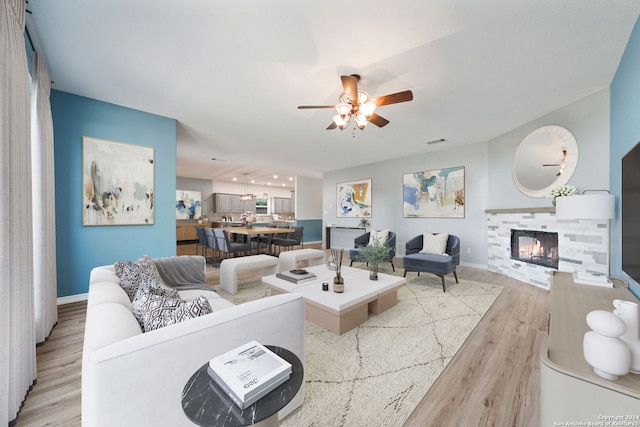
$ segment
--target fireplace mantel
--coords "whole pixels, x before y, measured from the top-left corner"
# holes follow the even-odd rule
[[[556,207],[530,207],[528,208],[518,208],[496,209],[489,209],[485,210],[485,214],[510,214],[533,213],[556,213]]]

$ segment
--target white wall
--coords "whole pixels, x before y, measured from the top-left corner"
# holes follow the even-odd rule
[[[532,131],[540,126],[553,124],[565,127],[575,135],[580,152],[578,164],[574,177],[568,182],[580,189],[609,189],[609,89],[607,88],[532,121],[490,141],[457,148],[446,149],[446,143],[438,147],[438,151],[429,151],[422,155],[386,161],[343,170],[327,172],[323,177],[323,226],[330,224],[354,226],[360,221],[355,218],[338,218],[336,214],[336,183],[372,178],[372,211],[371,226],[377,229],[388,228],[396,232],[398,242],[403,242],[425,231],[436,232],[448,232],[459,236],[461,240],[461,262],[468,265],[487,266],[487,226],[486,209],[550,206],[552,201],[547,198],[531,198],[520,193],[514,184],[511,175],[511,161],[520,142]],[[465,166],[465,219],[430,218],[403,218],[402,205],[402,178],[405,173],[458,166]]]
[[[468,264],[486,265],[487,261],[486,253],[487,231],[484,212],[486,208],[487,190],[486,174],[487,168],[487,144],[475,144],[461,148],[428,152],[422,155],[382,162],[345,170],[333,171],[324,174],[323,197],[323,225],[334,224],[346,226],[356,226],[360,220],[356,218],[338,218],[336,214],[336,184],[341,182],[372,178],[372,215],[370,219],[371,227],[377,229],[388,228],[397,233],[397,243],[405,242],[411,238],[426,231],[435,232],[446,232],[460,236],[462,249],[461,260]],[[465,208],[465,218],[403,218],[402,182],[404,174],[420,171],[452,167],[465,166],[465,205],[470,208]]]
[[[296,180],[295,205],[296,219],[308,220],[311,219],[322,219],[322,179],[313,178],[298,176]]]

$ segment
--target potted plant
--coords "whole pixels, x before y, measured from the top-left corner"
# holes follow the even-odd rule
[[[359,223],[358,226],[366,229],[370,226],[370,222],[365,218],[362,218]]]
[[[369,245],[363,247],[358,256],[359,261],[366,262],[370,267],[370,280],[378,280],[378,271],[381,264],[387,261],[391,253],[391,248],[386,243],[375,239],[367,244]]]

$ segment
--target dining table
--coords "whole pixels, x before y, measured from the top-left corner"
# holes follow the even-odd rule
[[[273,255],[271,251],[271,245],[274,234],[286,233],[290,233],[294,231],[293,229],[289,228],[267,227],[260,227],[252,226],[251,228],[243,227],[224,227],[218,228],[224,231],[228,234],[234,234],[248,236],[262,236],[268,239],[269,254]],[[258,242],[256,242],[256,253],[259,253],[260,248]]]

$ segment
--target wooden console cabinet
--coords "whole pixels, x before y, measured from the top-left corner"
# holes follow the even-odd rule
[[[574,425],[606,425],[607,421],[630,422],[640,425],[640,375],[630,373],[621,377],[616,381],[609,381],[597,376],[584,358],[582,342],[584,334],[590,330],[586,322],[586,316],[590,311],[597,310],[613,311],[612,300],[617,299],[638,302],[637,298],[629,291],[626,282],[613,278],[614,288],[575,284],[571,273],[561,272],[554,272],[551,277],[550,286],[551,295],[549,332],[541,347],[541,384],[540,391],[541,413],[541,426],[566,425],[565,422],[586,423]]]
[[[196,227],[208,227],[212,226],[208,223],[199,224],[197,223],[185,223],[181,224],[179,222],[176,226],[176,238],[177,242],[188,241],[193,241],[198,240],[197,232],[196,231]]]

